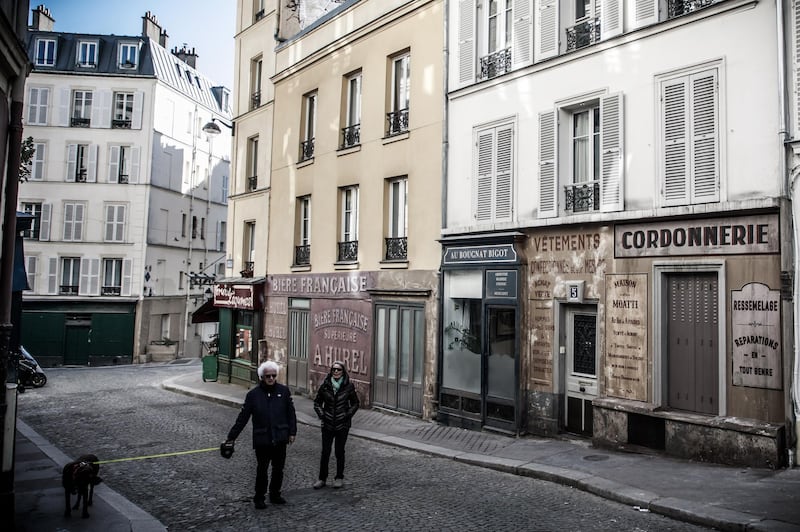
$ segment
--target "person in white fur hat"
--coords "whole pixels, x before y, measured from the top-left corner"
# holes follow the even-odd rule
[[[257,460],[257,468],[255,484],[254,504],[257,509],[266,508],[265,496],[269,487],[269,501],[274,504],[285,504],[286,500],[280,495],[284,473],[287,445],[294,442],[297,431],[296,413],[289,388],[277,382],[278,364],[272,361],[266,361],[259,366],[257,372],[260,381],[258,385],[247,393],[244,403],[234,425],[228,433],[226,444],[232,444],[252,417],[253,429],[253,446]],[[268,485],[268,469],[272,463],[272,473]]]

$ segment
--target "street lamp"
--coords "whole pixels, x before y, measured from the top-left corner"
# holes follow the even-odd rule
[[[228,124],[221,120],[216,118],[212,118],[210,122],[206,123],[202,128],[202,131],[208,135],[215,136],[220,134],[221,130],[218,124],[221,124],[230,129],[231,129],[231,135],[233,136],[235,129],[235,123]]]

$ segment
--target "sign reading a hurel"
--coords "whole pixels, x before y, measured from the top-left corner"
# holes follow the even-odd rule
[[[605,278],[606,291],[605,308],[605,346],[606,350],[605,365],[605,387],[607,395],[627,399],[643,401],[647,400],[647,320],[647,274],[607,274]]]
[[[780,290],[770,290],[767,285],[760,283],[750,283],[743,286],[741,290],[731,292],[732,357],[733,385],[773,389],[782,389],[782,362],[780,295]]]

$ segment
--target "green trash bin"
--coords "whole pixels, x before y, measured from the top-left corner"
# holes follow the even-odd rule
[[[204,382],[209,381],[217,381],[218,377],[218,357],[215,355],[211,355],[202,357],[202,377]]]

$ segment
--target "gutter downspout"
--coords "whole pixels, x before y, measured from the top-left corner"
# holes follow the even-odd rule
[[[443,15],[444,33],[443,64],[443,110],[442,123],[443,127],[442,138],[442,174],[441,197],[441,229],[447,228],[447,195],[448,173],[449,131],[448,131],[449,101],[448,95],[449,87],[449,66],[448,62],[449,54],[449,0],[444,0],[444,11]]]

